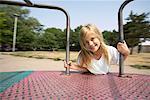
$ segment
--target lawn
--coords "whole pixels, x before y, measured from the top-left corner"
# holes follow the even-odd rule
[[[60,51],[48,51],[50,52],[46,51],[27,51],[23,52],[2,52],[2,54],[7,54],[16,56],[27,57],[31,58],[44,59],[52,59],[57,61],[58,60],[65,60],[65,58],[66,52]],[[129,55],[130,56],[126,59],[125,64],[125,65],[129,65],[133,67],[135,67],[141,69],[141,68],[143,69],[147,68],[145,69],[150,69],[150,53],[141,53],[137,54]],[[70,55],[70,60],[75,61],[76,61],[77,55],[78,57],[78,52],[72,52],[71,50]]]
[[[66,52],[64,51],[25,51],[21,52],[23,51],[19,51],[17,52],[2,52],[2,54],[9,55],[11,55],[23,57],[33,58],[42,59],[46,59],[61,60],[65,60],[66,54]],[[70,52],[70,60],[75,61],[76,61],[77,55],[78,57],[78,52]]]
[[[131,65],[129,66],[141,69],[150,69],[150,53],[141,53],[137,54],[129,55],[130,56],[126,59],[125,64],[126,65]]]

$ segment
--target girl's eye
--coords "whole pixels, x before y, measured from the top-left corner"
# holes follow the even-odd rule
[[[86,41],[86,45],[87,44],[90,42]]]
[[[91,38],[91,41],[95,40],[94,39],[94,38],[95,37]]]

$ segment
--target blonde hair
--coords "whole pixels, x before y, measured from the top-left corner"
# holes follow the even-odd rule
[[[104,41],[103,36],[101,31],[100,33],[100,31],[95,25],[91,24],[88,24],[84,26],[83,25],[80,31],[80,41],[81,51],[79,57],[80,55],[80,63],[81,65],[79,66],[84,66],[88,67],[88,66],[91,62],[93,56],[93,52],[92,54],[89,50],[86,49],[85,44],[85,38],[88,33],[93,33],[91,34],[95,35],[96,38],[98,38],[101,44],[99,51],[101,48],[101,51],[104,56],[104,57],[108,64],[109,64],[109,56],[107,48],[107,46]]]

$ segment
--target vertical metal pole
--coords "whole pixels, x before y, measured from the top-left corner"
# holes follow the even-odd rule
[[[127,0],[120,6],[118,14],[118,26],[119,30],[118,28],[120,34],[119,39],[120,42],[123,42],[124,41],[124,37],[123,26],[123,17],[121,16],[123,16],[122,12],[124,7],[130,2],[134,0]],[[122,54],[120,52],[119,57],[119,76],[121,77],[124,73],[124,65],[123,61],[124,59]]]
[[[19,16],[16,14],[14,14],[15,18],[14,24],[14,28],[13,39],[13,44],[12,51],[14,52],[15,51],[16,39],[17,27],[17,21]]]
[[[69,64],[70,54],[70,48],[69,50],[70,46],[70,18],[68,14],[66,13],[68,12],[65,12],[67,20],[66,18],[66,29],[67,27],[66,32],[66,41],[67,39],[66,44],[66,60],[67,64]],[[70,68],[66,68],[66,75],[70,75]]]

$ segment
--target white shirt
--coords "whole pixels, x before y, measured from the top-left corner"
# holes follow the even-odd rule
[[[99,60],[93,59],[92,59],[91,63],[87,69],[92,73],[95,74],[107,74],[109,71],[110,65],[111,64],[118,64],[119,62],[119,54],[118,50],[114,47],[110,46],[108,46],[108,52],[110,56],[110,62],[111,63],[109,64],[108,64],[105,59],[103,55],[102,56]],[[81,58],[78,58],[78,62],[79,60]]]

